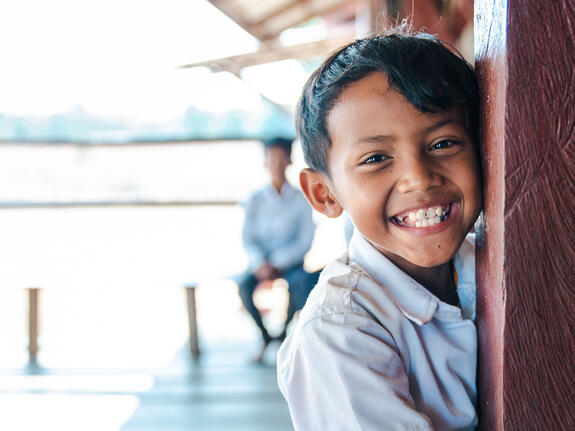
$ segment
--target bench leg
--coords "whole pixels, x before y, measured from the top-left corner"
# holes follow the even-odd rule
[[[29,342],[28,346],[29,362],[32,364],[36,363],[38,348],[39,320],[39,298],[40,288],[27,288],[28,300],[28,334]]]
[[[199,342],[198,337],[198,330],[196,308],[196,297],[195,293],[197,286],[193,285],[184,286],[186,291],[187,309],[188,316],[189,338],[189,342],[191,355],[195,359],[199,358],[200,354]]]

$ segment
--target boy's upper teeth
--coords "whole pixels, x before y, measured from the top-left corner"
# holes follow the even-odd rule
[[[449,206],[450,205],[439,205],[437,206],[429,207],[425,208],[415,209],[406,214],[404,214],[400,217],[397,217],[402,220],[406,218],[413,223],[419,221],[423,223],[424,219],[428,221],[424,224],[429,225],[429,220],[433,220],[435,222],[436,217],[441,217],[445,215]]]

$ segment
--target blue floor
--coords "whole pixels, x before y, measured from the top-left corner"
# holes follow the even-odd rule
[[[236,341],[224,344],[205,346],[200,360],[191,360],[186,344],[167,367],[148,369],[57,369],[28,367],[17,370],[0,370],[0,429],[14,431],[65,430],[100,431],[231,431],[292,431],[288,409],[277,387],[274,357],[277,346],[272,344],[264,365],[253,365],[246,354],[245,342]]]
[[[268,365],[255,365],[246,360],[245,355],[234,352],[233,347],[220,346],[204,352],[198,362],[188,362],[188,353],[182,352],[181,356],[169,369],[158,372],[154,378],[154,386],[148,391],[139,395],[140,405],[129,420],[122,426],[121,431],[154,430],[170,431],[183,430],[220,431],[228,430],[247,431],[287,431],[292,429],[287,406],[277,388],[275,367],[268,361]]]

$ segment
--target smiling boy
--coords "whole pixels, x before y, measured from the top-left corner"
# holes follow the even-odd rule
[[[294,329],[278,353],[278,382],[287,400],[296,430],[463,430],[476,428],[476,378],[475,277],[473,237],[467,236],[481,209],[481,177],[476,146],[477,88],[472,67],[430,35],[397,33],[360,40],[338,50],[314,73],[306,85],[298,107],[297,126],[309,168],[300,173],[301,188],[313,207],[329,217],[338,217],[345,209],[356,227],[348,252],[325,268]]]

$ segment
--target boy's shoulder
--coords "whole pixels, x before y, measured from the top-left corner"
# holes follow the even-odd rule
[[[358,263],[351,260],[347,251],[343,255],[329,263],[322,272],[316,285],[310,294],[305,306],[301,311],[299,325],[303,327],[316,320],[333,318],[340,319],[345,315],[353,315],[359,318],[363,317],[373,320],[374,316],[385,314],[390,317],[395,315],[394,310],[399,313],[399,311],[389,296],[388,288],[377,281]]]
[[[322,272],[316,285],[312,290],[301,312],[294,328],[283,343],[278,352],[277,361],[278,375],[283,379],[288,379],[294,368],[295,359],[299,354],[311,358],[321,356],[318,350],[331,352],[346,346],[354,351],[361,350],[363,343],[371,344],[374,339],[380,340],[383,345],[392,347],[390,351],[401,351],[403,347],[402,338],[404,320],[401,311],[397,306],[387,287],[374,279],[362,266],[350,259],[348,251],[343,255],[329,263]],[[362,334],[370,334],[369,341]]]

